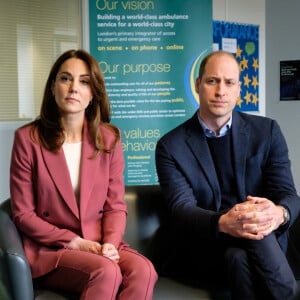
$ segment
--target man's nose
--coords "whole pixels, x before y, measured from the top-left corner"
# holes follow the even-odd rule
[[[217,85],[216,92],[217,94],[223,96],[225,94],[226,86],[224,82],[220,81]]]

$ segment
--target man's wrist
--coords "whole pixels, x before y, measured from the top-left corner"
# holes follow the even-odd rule
[[[286,224],[290,221],[290,216],[289,212],[285,207],[281,206],[283,213],[283,223],[282,221],[281,226],[285,225]]]

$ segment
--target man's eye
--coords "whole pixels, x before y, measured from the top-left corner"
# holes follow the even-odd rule
[[[216,80],[214,79],[208,79],[207,82],[209,84],[216,84]]]
[[[236,83],[233,81],[228,81],[225,83],[229,86],[232,86]]]

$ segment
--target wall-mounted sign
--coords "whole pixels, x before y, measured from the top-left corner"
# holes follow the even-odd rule
[[[291,60],[289,61],[280,61],[280,100],[283,101],[289,101],[300,100],[300,60]]]
[[[177,1],[163,0],[137,1],[125,0],[121,1],[95,0],[89,0],[89,27],[90,52],[99,62],[105,76],[107,90],[109,95],[112,109],[112,122],[121,129],[124,154],[126,163],[125,178],[126,185],[148,185],[157,184],[154,154],[157,140],[165,133],[184,121],[192,115],[198,106],[197,97],[194,90],[194,85],[198,64],[204,54],[212,49],[212,0],[195,0]]]

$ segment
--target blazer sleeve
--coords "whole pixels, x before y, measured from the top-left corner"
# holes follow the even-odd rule
[[[262,169],[263,187],[263,195],[273,201],[277,204],[282,205],[288,209],[290,213],[290,225],[294,222],[298,215],[300,210],[300,200],[295,187],[291,167],[291,163],[289,159],[287,143],[279,126],[276,121],[272,121],[269,147],[266,152],[267,156],[266,162]]]
[[[108,185],[107,196],[104,206],[103,224],[102,228],[103,232],[103,243],[111,243],[118,247],[121,243],[123,236],[125,232],[127,211],[126,204],[124,198],[125,194],[124,179],[123,172],[124,174],[124,158],[122,148],[122,144],[120,140],[116,146],[111,155],[109,165],[109,181]]]
[[[156,151],[156,167],[160,185],[164,197],[166,210],[172,221],[172,225],[181,230],[192,235],[200,235],[207,238],[216,237],[216,221],[222,213],[215,211],[212,204],[214,201],[214,195],[203,173],[199,171],[198,163],[186,146],[180,135],[169,137],[160,139],[157,144]],[[195,189],[196,185],[201,187],[202,191],[201,198],[203,205],[199,205]]]

